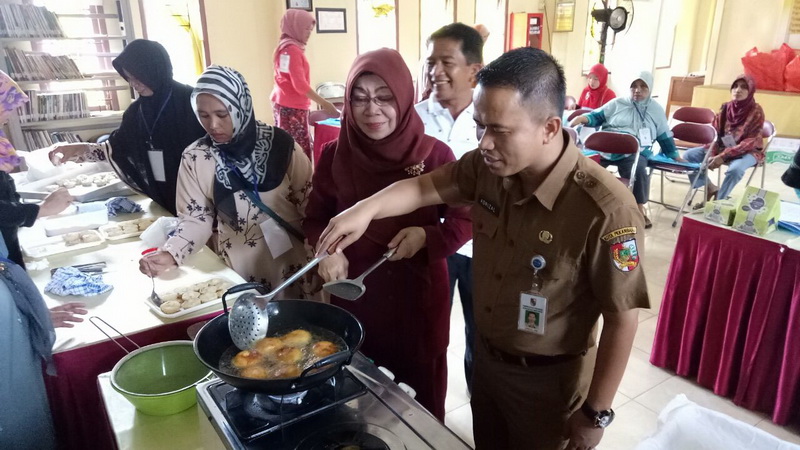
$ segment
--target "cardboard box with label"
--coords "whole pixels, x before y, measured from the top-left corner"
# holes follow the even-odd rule
[[[716,200],[707,202],[704,208],[704,217],[709,220],[727,226],[731,226],[734,220],[737,208],[737,202],[730,200]]]
[[[775,230],[780,216],[780,202],[778,193],[765,190],[752,186],[748,186],[737,207],[735,217],[733,223],[733,228],[746,233],[755,234],[762,236]]]

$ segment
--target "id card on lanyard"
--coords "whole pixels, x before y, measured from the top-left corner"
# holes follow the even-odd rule
[[[547,318],[547,298],[541,293],[542,283],[542,279],[539,273],[545,267],[546,263],[544,257],[537,255],[532,258],[531,262],[534,272],[532,286],[530,290],[520,292],[520,302],[518,316],[518,330],[525,332],[541,335],[545,333]]]
[[[153,136],[154,130],[164,110],[172,95],[171,89],[168,95],[161,107],[151,127],[145,118],[140,104],[139,111],[140,119],[144,125],[148,134],[148,139],[146,143],[149,163],[154,179],[159,182],[166,182],[166,177],[164,159],[164,154],[163,150],[154,146],[153,141]]]
[[[641,147],[651,147],[653,143],[653,137],[650,129],[646,125],[646,106],[644,114],[641,112],[636,104],[637,103],[633,103],[634,108],[638,114],[642,122],[641,126],[637,132],[637,136]]]

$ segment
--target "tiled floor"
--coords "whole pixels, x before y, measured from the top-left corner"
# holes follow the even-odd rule
[[[658,414],[666,404],[678,394],[682,393],[695,403],[726,414],[790,442],[800,444],[800,430],[777,426],[764,414],[752,412],[734,405],[730,400],[716,395],[691,381],[651,365],[649,361],[661,300],[680,225],[675,228],[670,227],[676,213],[653,203],[649,214],[655,226],[646,232],[645,259],[643,266],[646,272],[652,309],[640,311],[640,324],[626,371],[613,405],[617,415],[615,422],[606,431],[599,449],[610,450],[630,449],[656,430]],[[451,340],[448,352],[449,384],[446,402],[446,424],[472,446],[472,417],[463,374],[463,355],[464,347],[463,318],[460,305],[454,305],[451,323]],[[780,176],[786,166],[767,165],[765,188],[778,192],[784,200],[798,201],[795,193],[780,182]],[[665,182],[666,201],[679,204],[689,184]],[[658,199],[660,187],[656,173],[652,179],[651,198]],[[733,197],[743,193],[744,180],[733,192]],[[753,179],[760,180],[759,172]]]

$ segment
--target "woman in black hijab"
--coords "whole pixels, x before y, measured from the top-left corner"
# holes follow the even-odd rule
[[[192,87],[173,80],[172,64],[166,49],[158,42],[139,39],[131,42],[113,62],[115,69],[139,93],[139,98],[130,105],[123,115],[121,126],[102,144],[91,144],[85,143],[58,145],[51,152],[51,159],[57,163],[66,160],[80,161],[91,160],[106,160],[110,162],[121,179],[134,189],[146,195],[173,214],[176,214],[175,197],[177,176],[183,150],[190,144],[206,134],[196,118],[190,102]]]

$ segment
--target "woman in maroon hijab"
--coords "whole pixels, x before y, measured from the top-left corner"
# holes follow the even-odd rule
[[[355,302],[332,297],[330,302],[351,311],[365,326],[364,354],[395,373],[397,381],[407,383],[417,391],[417,400],[440,420],[444,420],[444,403],[447,383],[446,352],[449,336],[449,286],[445,258],[454,252],[471,237],[471,223],[466,208],[425,207],[407,215],[373,222],[362,239],[339,254],[334,254],[321,262],[318,273],[327,281],[356,277],[376,261],[390,248],[397,248],[396,253],[366,279],[367,292]],[[360,55],[355,61],[348,77],[339,140],[326,144],[313,178],[313,189],[306,210],[304,229],[310,243],[315,246],[321,233],[331,218],[356,203],[397,181],[425,173],[456,159],[451,150],[443,143],[424,134],[424,126],[414,109],[414,89],[410,73],[399,53],[393,50],[382,49]]]
[[[710,145],[711,154],[708,160],[708,170],[718,169],[723,163],[729,166],[722,184],[719,188],[709,181],[706,191],[707,199],[713,198],[726,199],[747,169],[764,160],[762,129],[766,118],[760,105],[756,103],[754,96],[756,89],[755,81],[749,75],[741,75],[735,79],[731,86],[731,101],[723,104],[713,123],[718,135],[717,140]],[[702,162],[710,146],[687,149],[683,158],[690,162]],[[706,182],[702,176],[694,180],[695,188]]]
[[[608,88],[607,84],[609,72],[603,64],[595,64],[590,70],[587,76],[587,84],[577,101],[578,108],[582,108],[597,109],[616,97],[614,91]]]

